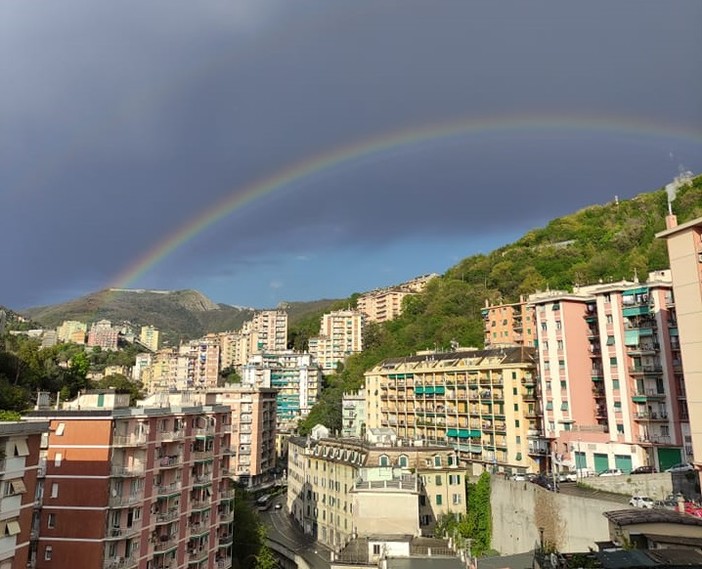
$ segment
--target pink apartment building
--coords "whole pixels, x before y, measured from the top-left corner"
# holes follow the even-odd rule
[[[691,452],[690,434],[670,271],[650,273],[647,284],[626,281],[578,288],[572,293],[554,291],[531,295],[528,300],[535,308],[541,400],[545,433],[544,445],[549,445],[556,466],[600,471],[615,467],[627,472],[638,466],[651,465],[661,470],[688,459]]]

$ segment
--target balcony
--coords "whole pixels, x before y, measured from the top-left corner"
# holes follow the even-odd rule
[[[195,537],[203,535],[209,533],[211,528],[210,524],[203,522],[195,523],[189,526],[190,532],[190,537]]]
[[[632,375],[639,375],[658,374],[662,373],[662,367],[657,364],[653,365],[649,365],[629,366],[629,373]]]
[[[155,466],[161,469],[165,469],[172,468],[182,465],[182,456],[168,456],[155,460]]]
[[[232,565],[232,558],[228,557],[224,557],[226,558],[220,558],[217,560],[216,569],[231,569]]]
[[[539,438],[543,437],[543,431],[539,429],[528,429],[527,434],[527,438]]]
[[[235,495],[235,490],[233,489],[229,489],[225,490],[221,490],[219,494],[220,501],[221,500],[229,500],[234,499]]]
[[[133,556],[125,558],[118,557],[105,560],[103,565],[103,569],[132,569],[138,567],[138,558]]]
[[[115,435],[113,438],[113,443],[112,443],[114,447],[134,447],[145,446],[148,441],[147,434],[141,434],[139,435]]]
[[[178,542],[178,538],[177,534],[165,534],[158,537],[156,542],[154,545],[154,554],[163,554],[173,549],[177,548]]]
[[[203,548],[198,550],[188,550],[188,564],[198,563],[207,559],[209,554],[209,550],[207,548]]]
[[[213,454],[213,450],[208,451],[193,451],[191,454],[191,459],[196,462],[208,461],[212,461],[214,458]]]
[[[632,395],[632,400],[635,402],[645,402],[649,400],[658,400],[665,399],[666,395],[665,392],[660,392],[655,389],[637,389],[636,393]]]
[[[193,499],[190,503],[191,510],[195,510],[199,511],[209,509],[211,506],[211,501],[208,499]]]
[[[181,440],[184,438],[184,431],[180,430],[178,431],[161,431],[157,433],[157,440],[161,442],[169,442]]]
[[[537,400],[537,396],[536,392],[532,390],[527,390],[529,391],[524,392],[522,396],[523,401],[526,402],[534,402]]]
[[[141,529],[141,521],[128,527],[111,527],[108,531],[106,537],[107,540],[124,539],[131,538],[140,533]]]
[[[531,409],[527,409],[524,413],[525,418],[532,419],[533,419],[537,418],[541,416],[541,414],[540,410],[539,410],[535,408]]]
[[[161,513],[156,514],[155,519],[157,525],[169,523],[179,518],[180,512],[177,508],[169,511]]]
[[[219,514],[219,522],[225,524],[231,523],[234,518],[234,514],[233,510],[228,512],[224,512]]]
[[[218,547],[222,547],[231,545],[233,542],[233,533],[228,533],[230,534],[219,535],[218,538]]]
[[[143,493],[136,493],[138,494],[123,495],[111,496],[109,500],[109,508],[119,508],[132,506],[142,502],[143,500]]]
[[[667,435],[653,435],[642,435],[638,437],[638,442],[642,444],[653,445],[671,445],[671,437]]]
[[[549,450],[546,448],[541,446],[529,445],[527,453],[530,455],[535,456],[545,456],[549,454]]]
[[[203,428],[193,429],[193,435],[197,437],[211,437],[215,435],[215,427],[207,427]],[[250,416],[248,421],[245,421],[245,418],[242,414],[241,419],[242,424],[246,422],[250,423],[251,421]]]
[[[145,470],[143,465],[133,465],[129,466],[119,465],[113,465],[111,469],[111,475],[115,477],[139,477],[144,476]]]
[[[163,497],[180,493],[181,489],[181,482],[179,481],[170,484],[158,486],[154,488],[155,495],[159,497]]]
[[[636,412],[634,416],[635,420],[642,422],[668,422],[668,416],[667,412]]]

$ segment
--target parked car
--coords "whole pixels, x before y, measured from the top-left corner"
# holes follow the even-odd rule
[[[550,491],[558,491],[558,485],[554,483],[552,476],[548,475],[541,474],[533,478],[531,482],[541,487]]]
[[[274,507],[275,510],[278,510],[282,509],[282,504],[280,503],[276,503]]]
[[[527,474],[525,473],[514,473],[516,474],[512,475],[511,480],[516,481],[527,481],[528,479]]]
[[[630,505],[637,508],[641,508],[652,509],[654,506],[654,501],[650,497],[642,495],[635,495],[630,499],[629,504]]]
[[[657,471],[655,467],[651,466],[639,466],[631,471],[631,474],[649,474],[656,473]]]
[[[558,481],[562,483],[565,482],[577,482],[577,476],[576,472],[570,471],[561,471],[558,475]]]
[[[693,465],[689,463],[678,463],[665,470],[665,472],[679,472],[694,471],[695,469]]]
[[[597,476],[604,477],[619,476],[623,474],[621,470],[617,468],[612,468],[601,471]]]

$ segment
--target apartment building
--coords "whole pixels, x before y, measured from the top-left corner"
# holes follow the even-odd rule
[[[85,344],[85,337],[87,333],[87,326],[85,323],[77,321],[64,321],[57,329],[57,337],[60,342],[69,342],[81,344]]]
[[[338,364],[343,362],[347,357],[362,350],[362,342],[363,314],[359,311],[350,309],[331,312],[322,316],[319,335],[309,339],[309,352],[320,366],[324,375],[335,373]]]
[[[451,445],[457,452],[462,462],[473,465],[475,475],[486,468],[496,471],[519,472],[534,472],[544,468],[548,454],[542,443],[542,426],[536,386],[536,368],[534,360],[534,348],[520,347],[481,350],[464,348],[451,352],[421,352],[414,356],[385,360],[365,373],[366,418],[369,429],[381,426],[395,429],[399,437]]]
[[[276,389],[277,415],[278,426],[294,426],[299,419],[306,417],[312,407],[317,401],[322,384],[322,370],[309,354],[303,354],[287,350],[279,353],[261,353],[252,355],[246,365],[241,368],[242,384]]]
[[[188,383],[187,388],[202,389],[209,389],[216,388],[219,382],[220,362],[219,354],[220,356],[219,340],[216,335],[212,334],[200,339],[181,344],[179,350],[179,354],[190,358],[190,369],[192,370],[188,377]]]
[[[486,300],[485,306],[481,311],[484,323],[484,348],[497,347],[501,345],[515,345],[534,346],[537,335],[534,320],[534,308],[528,304],[522,295],[519,302],[508,304],[492,304]]]
[[[322,428],[322,437],[318,439],[292,437],[288,442],[288,483],[287,506],[290,513],[305,533],[334,549],[342,548],[360,531],[374,531],[383,526],[390,533],[422,533],[430,535],[439,516],[449,512],[465,512],[466,505],[465,484],[465,471],[459,467],[455,451],[447,446],[413,446],[392,437],[373,443],[367,441],[332,438]]]
[[[152,326],[142,326],[139,337],[140,342],[146,347],[153,352],[155,352],[159,349],[160,341],[160,331]]]
[[[192,387],[196,364],[196,360],[190,353],[182,354],[175,348],[166,348],[158,351],[150,357],[150,362],[147,366],[145,359],[141,359],[138,364],[140,371],[140,377],[146,392],[150,394],[165,391],[181,391]]]
[[[243,485],[256,486],[271,479],[276,465],[276,389],[242,386],[211,391],[208,396],[214,395],[218,404],[224,405],[231,409],[231,451],[229,459],[229,470],[232,478]]]
[[[599,471],[615,467],[627,472],[638,466],[650,465],[662,470],[687,459],[690,435],[675,311],[672,305],[672,287],[669,270],[650,273],[647,284],[624,281],[576,288],[572,293],[553,291],[531,295],[529,299],[535,310],[538,335],[538,353],[545,433],[557,464]]]
[[[702,218],[698,218],[678,226],[676,217],[671,214],[666,221],[667,229],[656,236],[666,240],[667,244],[672,275],[674,296],[672,300],[676,312],[679,343],[684,373],[684,392],[689,413],[692,458],[698,471],[702,470],[702,280]]]
[[[357,309],[364,314],[366,321],[373,322],[383,322],[392,320],[402,313],[402,302],[407,296],[419,293],[425,289],[430,280],[438,276],[436,273],[423,275],[402,283],[388,287],[376,289],[360,295],[357,302]]]
[[[255,312],[251,320],[244,322],[240,330],[236,332],[230,332],[219,334],[222,344],[222,365],[240,367],[246,365],[252,355],[262,353],[272,353],[283,352],[287,350],[287,340],[288,318],[287,313],[283,310],[268,310]]]
[[[87,346],[92,347],[99,347],[106,350],[117,350],[120,332],[118,328],[112,326],[111,322],[108,320],[100,320],[99,322],[93,323],[88,334]]]
[[[42,488],[37,482],[41,467],[39,459],[41,438],[46,436],[49,426],[47,422],[28,423],[22,422],[0,422],[0,482],[2,486],[0,497],[0,552],[0,569],[23,569],[35,567],[37,538],[35,522],[40,510],[42,495]]]
[[[36,564],[37,569],[72,569],[79,567],[110,569],[225,569],[232,566],[231,547],[233,539],[233,494],[227,469],[230,440],[230,408],[215,404],[197,405],[190,402],[188,393],[159,395],[129,408],[129,396],[111,392],[88,392],[60,409],[40,409],[28,414],[28,421],[50,421],[48,447],[43,452],[46,465],[43,480],[43,506],[40,512]]]
[[[362,390],[352,393],[343,393],[342,398],[342,437],[347,438],[362,438],[366,427],[365,408],[365,392]]]

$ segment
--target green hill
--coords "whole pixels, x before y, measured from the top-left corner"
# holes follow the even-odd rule
[[[636,273],[643,281],[649,271],[669,267],[666,243],[655,238],[655,234],[664,229],[667,210],[667,196],[664,190],[638,195],[633,199],[588,207],[576,213],[553,220],[546,227],[530,231],[515,243],[500,248],[486,255],[476,255],[466,258],[439,278],[433,279],[423,293],[406,299],[402,316],[389,323],[369,326],[364,339],[364,351],[348,359],[344,370],[329,380],[330,388],[302,426],[303,433],[318,421],[333,429],[340,429],[340,398],[342,392],[358,389],[363,383],[363,372],[387,357],[410,355],[420,349],[435,348],[448,349],[453,340],[464,346],[483,347],[483,327],[480,312],[487,298],[491,301],[516,302],[520,296],[548,288],[571,290],[573,285],[633,278]],[[697,177],[691,185],[679,191],[673,207],[680,223],[702,216],[702,177]]]
[[[137,326],[152,325],[160,330],[165,341],[176,344],[182,339],[190,339],[200,337],[207,333],[239,329],[244,322],[252,317],[254,309],[237,307],[215,303],[199,292],[193,290],[171,291],[158,291],[114,289],[93,293],[68,302],[49,306],[32,308],[23,311],[24,315],[46,327],[55,328],[65,320],[75,320],[87,323],[105,319],[115,323],[127,321]],[[311,313],[316,314],[336,301],[322,300],[308,303],[303,302],[285,303],[292,323]]]

